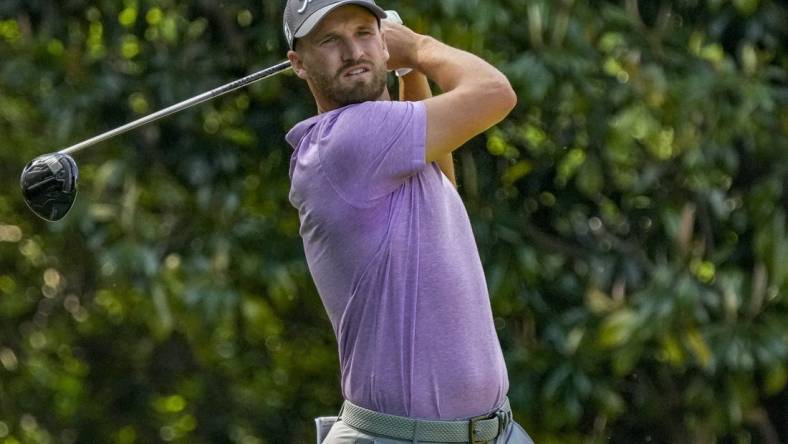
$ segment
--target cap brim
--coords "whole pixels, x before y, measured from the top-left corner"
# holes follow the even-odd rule
[[[320,22],[325,16],[338,7],[353,4],[364,7],[369,10],[380,19],[385,19],[387,16],[386,12],[381,8],[374,4],[361,1],[348,0],[332,4],[316,11],[305,20],[301,26],[295,33],[293,37],[296,38],[302,38],[309,34]]]

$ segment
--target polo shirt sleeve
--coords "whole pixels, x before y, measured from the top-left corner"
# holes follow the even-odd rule
[[[363,207],[372,205],[377,200],[389,195],[404,184],[408,179],[422,171],[426,165],[426,110],[424,104],[419,102],[376,101],[349,106],[339,111],[336,116],[321,132],[318,143],[321,169],[340,196],[351,204]]]

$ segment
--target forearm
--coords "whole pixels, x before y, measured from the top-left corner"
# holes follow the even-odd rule
[[[422,73],[430,80],[434,81],[444,93],[459,90],[482,100],[486,96],[498,101],[499,97],[494,94],[502,91],[509,92],[511,87],[507,78],[496,68],[476,55],[447,45],[429,36],[421,36],[417,45],[416,56],[413,62],[416,69]],[[478,107],[478,103],[473,104]]]
[[[404,76],[399,78],[400,101],[420,101],[432,97],[432,92],[430,88],[428,78],[423,74],[415,70]],[[436,161],[442,171],[457,189],[457,184],[452,153],[439,157]]]
[[[421,101],[426,99],[432,97],[432,94],[427,77],[419,71],[414,70],[402,77],[399,77],[399,98],[403,101]]]
[[[427,162],[438,161],[470,140],[503,120],[516,106],[517,96],[505,75],[489,63],[472,54],[442,43],[431,37],[416,33],[404,26],[392,23],[385,26],[386,40],[390,55],[388,65],[390,69],[409,67],[423,74],[438,85],[442,93],[423,101],[427,110],[427,140],[425,154]]]
[[[462,146],[475,136],[485,131],[505,118],[515,106],[517,101],[516,95],[505,75],[487,62],[472,54],[449,46],[427,36],[421,36],[415,45],[416,50],[411,59],[413,67],[424,74],[438,85],[443,93],[425,101],[428,109],[428,136],[427,161],[434,161]]]

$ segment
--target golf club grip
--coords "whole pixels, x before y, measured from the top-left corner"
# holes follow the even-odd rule
[[[273,76],[291,68],[291,64],[288,60],[255,73],[184,101],[129,123],[120,127],[84,141],[62,150],[58,153],[71,155],[91,146],[165,117],[236,90],[256,82]]]

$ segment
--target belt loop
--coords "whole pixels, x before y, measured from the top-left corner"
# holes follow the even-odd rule
[[[468,426],[468,430],[469,444],[481,444],[481,442],[477,441],[476,438],[476,428],[475,424],[478,419],[470,418]]]
[[[506,403],[503,407],[495,412],[495,416],[498,420],[499,426],[499,435],[504,434],[509,426],[513,421],[513,414],[511,410],[506,408]]]

